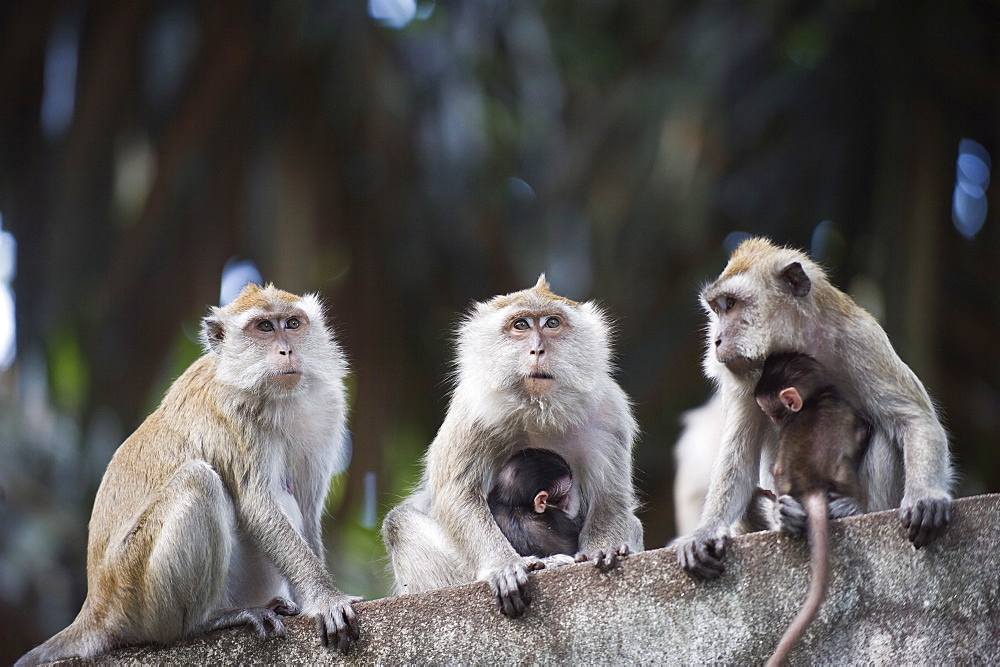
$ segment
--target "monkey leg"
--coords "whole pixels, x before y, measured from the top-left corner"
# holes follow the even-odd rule
[[[476,575],[471,566],[458,556],[458,549],[446,536],[437,522],[412,503],[407,502],[392,509],[383,522],[382,532],[393,570],[396,592],[400,594],[436,589],[473,581]]]
[[[109,631],[127,643],[172,641],[203,628],[222,596],[236,528],[234,508],[218,474],[205,461],[193,460],[183,464],[152,497],[120,541],[109,546],[94,583],[103,594],[95,602],[95,611],[106,618]]]

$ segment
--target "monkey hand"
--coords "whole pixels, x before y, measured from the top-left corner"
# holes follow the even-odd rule
[[[316,625],[323,647],[335,647],[343,654],[347,654],[352,641],[356,641],[359,637],[359,626],[352,604],[362,601],[361,597],[346,595],[334,589],[322,592],[311,604],[305,606],[302,614],[316,618]]]
[[[577,563],[591,561],[598,570],[602,572],[607,572],[619,566],[621,560],[628,556],[630,552],[629,548],[627,544],[622,544],[617,546],[599,549],[593,551],[589,554],[583,552],[577,553],[574,559]]]
[[[720,528],[700,529],[688,536],[681,537],[674,541],[677,552],[678,563],[688,575],[695,579],[713,579],[722,575],[725,569],[723,561],[729,537],[727,530],[724,526]]]
[[[795,535],[801,534],[804,532],[807,520],[807,515],[805,509],[796,499],[789,495],[780,495],[777,500],[774,506],[774,520],[778,530]]]
[[[510,618],[518,618],[524,613],[531,601],[531,595],[528,585],[528,572],[544,568],[544,562],[536,557],[519,557],[515,560],[500,566],[487,573],[483,578],[488,582],[498,605],[499,611]]]
[[[900,510],[900,517],[908,532],[908,538],[917,550],[939,537],[944,531],[950,520],[951,498],[946,496],[938,498],[923,498],[916,501],[904,498]]]

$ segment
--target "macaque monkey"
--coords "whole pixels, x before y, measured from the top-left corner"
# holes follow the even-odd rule
[[[511,618],[522,615],[529,603],[528,572],[547,564],[536,557],[519,555],[495,522],[486,499],[505,463],[518,451],[530,448],[548,449],[562,456],[572,470],[573,480],[565,511],[580,521],[579,549],[602,570],[615,566],[622,555],[642,548],[642,527],[634,512],[637,502],[632,479],[632,450],[637,428],[627,396],[611,376],[610,322],[593,302],[577,303],[552,293],[543,275],[534,287],[475,304],[458,331],[456,385],[443,423],[425,455],[422,481],[414,494],[387,514],[382,529],[399,593],[422,591],[479,580],[488,582],[502,612]]]
[[[950,519],[952,471],[947,436],[925,387],[894,351],[887,336],[875,319],[830,283],[824,271],[800,251],[774,245],[766,239],[750,238],[738,246],[720,277],[700,294],[709,317],[705,371],[718,384],[723,400],[723,435],[701,521],[692,533],[676,540],[678,563],[694,578],[715,578],[724,572],[724,553],[734,525],[754,504],[759,486],[774,492],[772,468],[779,437],[753,397],[765,358],[778,352],[798,352],[810,355],[831,375],[830,380],[870,428],[867,448],[862,453],[858,471],[858,506],[866,512],[899,507],[901,520],[913,545],[920,549],[942,533]],[[805,516],[800,504],[784,495],[773,506],[779,526],[794,515]]]
[[[203,321],[202,338],[206,352],[174,382],[156,411],[122,444],[110,462],[96,496],[90,525],[87,564],[88,593],[81,611],[71,625],[23,657],[18,664],[29,665],[72,657],[87,658],[120,646],[149,642],[163,643],[218,628],[248,624],[263,637],[285,634],[280,616],[301,613],[315,618],[322,643],[346,652],[359,630],[352,603],[361,600],[335,589],[325,566],[320,521],[333,467],[345,446],[345,362],[316,295],[296,296],[269,286],[248,285],[230,305],[214,309]]]
[[[566,511],[572,484],[572,473],[564,458],[549,450],[529,448],[515,453],[500,470],[487,500],[494,519],[514,549],[522,556],[544,557],[559,554],[573,555],[577,554],[580,526]]]
[[[858,456],[867,438],[867,427],[827,378],[824,369],[809,355],[784,353],[770,356],[766,361],[755,391],[755,399],[766,415],[778,426],[779,436],[773,475],[777,491],[782,497],[789,496],[802,504],[808,518],[812,568],[812,580],[807,598],[800,611],[782,637],[768,665],[779,665],[815,617],[825,595],[829,568],[829,540],[828,513],[837,518],[862,512],[855,499],[858,490],[857,469]],[[839,508],[833,511],[828,498],[835,498]]]

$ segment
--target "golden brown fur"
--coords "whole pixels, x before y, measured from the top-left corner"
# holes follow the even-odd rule
[[[85,658],[124,644],[170,641],[215,628],[248,623],[263,636],[285,634],[280,616],[298,612],[316,617],[322,641],[345,650],[358,633],[350,598],[332,586],[324,561],[320,520],[334,462],[343,448],[345,431],[344,361],[315,296],[298,297],[271,287],[248,286],[230,306],[215,309],[204,322],[205,353],[174,382],[160,405],[120,447],[109,464],[94,502],[88,547],[88,597],[74,623],[18,662],[25,665],[75,656]]]

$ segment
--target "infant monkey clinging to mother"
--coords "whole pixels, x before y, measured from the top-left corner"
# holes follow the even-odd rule
[[[735,523],[745,516],[750,523],[760,514],[758,486],[775,491],[771,470],[780,434],[754,400],[754,389],[766,358],[774,353],[795,352],[811,355],[830,373],[832,382],[871,429],[858,468],[858,506],[866,512],[900,507],[900,517],[914,546],[920,548],[941,535],[950,518],[952,469],[946,434],[924,385],[899,357],[876,320],[830,283],[824,271],[800,251],[779,247],[765,239],[751,238],[741,243],[718,279],[704,289],[701,296],[710,320],[704,369],[717,384],[723,400],[722,442],[700,522],[693,532],[676,540],[678,563],[694,578],[715,578],[724,572],[724,553]],[[788,512],[802,513],[801,506],[791,497],[781,499],[764,514],[768,524],[758,528],[779,528]]]

